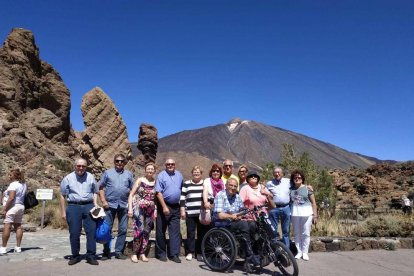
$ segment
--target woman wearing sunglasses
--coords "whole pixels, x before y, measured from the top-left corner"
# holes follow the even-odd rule
[[[294,170],[291,174],[290,180],[291,184],[290,198],[291,202],[291,219],[295,243],[298,252],[295,258],[298,259],[303,258],[303,260],[308,261],[309,260],[308,251],[310,243],[310,237],[311,225],[317,223],[317,210],[315,198],[313,191],[309,190],[305,184],[305,176],[303,172],[299,170]]]
[[[225,189],[223,180],[221,178],[223,174],[222,168],[217,164],[213,164],[211,168],[209,173],[209,177],[204,180],[203,196],[203,200],[204,208],[205,208],[209,210],[213,208],[213,205],[214,199],[218,192],[219,192]]]

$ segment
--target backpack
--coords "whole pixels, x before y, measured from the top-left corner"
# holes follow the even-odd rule
[[[107,223],[105,219],[101,218],[99,219],[97,219],[97,223],[96,227],[95,238],[96,242],[104,244],[110,241],[111,241],[112,237],[111,229],[109,224]]]
[[[25,195],[24,202],[25,209],[30,209],[38,205],[39,203],[34,192],[32,190]]]

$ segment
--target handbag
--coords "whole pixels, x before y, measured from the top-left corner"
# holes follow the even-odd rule
[[[34,192],[32,190],[25,195],[24,202],[25,209],[30,209],[38,205],[39,203]]]
[[[102,218],[98,218],[96,223],[97,223],[96,227],[95,238],[96,242],[104,244],[112,240],[112,233],[110,226],[106,221],[106,220]]]
[[[204,225],[210,225],[211,223],[211,211],[207,209],[203,208],[201,208],[199,218],[200,223]]]

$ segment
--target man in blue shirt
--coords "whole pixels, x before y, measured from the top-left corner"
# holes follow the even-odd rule
[[[157,203],[156,236],[156,257],[162,261],[167,261],[166,242],[165,233],[168,226],[169,238],[169,259],[177,263],[181,263],[179,256],[181,243],[180,220],[180,204],[179,204],[181,193],[181,189],[183,181],[183,177],[179,171],[175,170],[175,161],[170,158],[166,160],[165,165],[166,169],[164,171],[160,172],[156,180],[155,189],[158,202]]]
[[[95,237],[96,225],[91,216],[90,211],[93,207],[97,207],[97,200],[98,186],[93,175],[86,171],[87,161],[83,159],[77,159],[75,162],[75,171],[65,176],[60,185],[60,189],[61,193],[60,198],[60,210],[62,218],[66,220],[68,224],[70,236],[70,241],[72,257],[67,264],[73,265],[81,261],[79,252],[80,250],[80,238],[82,226],[83,225],[86,235],[87,242],[86,246],[87,248],[86,259],[89,264],[94,265],[98,265],[95,255],[96,253],[96,244]],[[67,200],[68,206],[65,207]]]
[[[105,218],[112,230],[112,227],[116,215],[118,219],[118,233],[115,246],[115,258],[125,260],[127,257],[122,252],[126,238],[128,222],[128,210],[127,206],[129,193],[133,186],[134,182],[133,174],[124,168],[126,163],[126,157],[122,154],[119,153],[114,156],[114,168],[107,170],[103,173],[99,182],[99,192],[101,201],[105,210],[106,216]],[[104,248],[102,258],[102,260],[106,260],[110,258],[110,242],[104,244]]]

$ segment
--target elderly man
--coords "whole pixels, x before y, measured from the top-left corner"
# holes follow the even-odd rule
[[[170,158],[166,160],[165,165],[166,169],[159,173],[155,186],[156,196],[158,200],[157,207],[158,213],[156,221],[156,257],[162,261],[167,261],[166,242],[165,233],[168,226],[169,238],[169,259],[177,263],[182,263],[179,257],[181,244],[180,221],[180,204],[179,204],[181,193],[181,189],[183,182],[183,177],[181,173],[175,169],[175,161]]]
[[[290,249],[290,241],[289,237],[290,229],[290,220],[291,216],[290,201],[290,188],[291,186],[289,178],[283,178],[283,170],[279,167],[275,167],[273,171],[274,179],[267,182],[266,187],[273,195],[273,201],[275,204],[277,206],[269,211],[269,218],[275,230],[275,236],[279,236],[278,231],[278,224],[279,220],[281,221],[282,239],[283,243]],[[310,191],[313,191],[313,187],[311,185],[307,185],[307,189]]]
[[[275,235],[278,236],[278,224],[279,220],[281,221],[282,239],[283,242],[289,249],[290,245],[290,241],[289,237],[290,229],[290,220],[291,212],[289,204],[290,202],[290,179],[282,177],[282,168],[276,167],[273,172],[274,179],[267,182],[266,187],[273,195],[273,200],[276,206],[276,207],[269,211],[269,218],[274,227],[275,231],[276,231]]]
[[[72,258],[68,262],[69,265],[73,265],[81,261],[79,252],[80,250],[80,238],[82,226],[83,225],[86,235],[87,242],[86,246],[87,248],[86,259],[88,264],[95,265],[99,265],[95,255],[96,253],[96,246],[95,235],[96,225],[91,216],[90,211],[93,207],[97,207],[97,200],[98,186],[93,175],[86,171],[87,163],[85,159],[77,159],[75,162],[75,171],[65,176],[60,185],[61,196],[60,197],[60,210],[62,218],[67,221],[69,228]],[[67,200],[67,208],[65,206]]]
[[[127,162],[125,155],[119,153],[114,156],[114,168],[107,170],[103,173],[99,182],[99,193],[101,201],[105,210],[106,216],[105,218],[112,230],[113,223],[116,215],[118,222],[118,232],[115,247],[115,258],[124,260],[127,258],[122,252],[126,238],[128,222],[128,205],[127,207],[129,193],[133,186],[134,182],[133,174],[124,168]],[[104,249],[103,251],[102,260],[106,260],[110,258],[110,242],[104,244]]]
[[[233,161],[228,159],[227,159],[223,161],[223,170],[222,179],[225,184],[229,178],[233,178],[236,179],[239,184],[239,178],[233,174],[232,175],[233,165]],[[239,189],[239,185],[237,189],[238,191]]]
[[[220,227],[225,227],[234,233],[241,233],[243,236],[245,242],[242,245],[244,250],[246,254],[246,262],[249,262],[255,265],[259,265],[260,261],[257,257],[253,255],[251,244],[250,233],[250,227],[248,221],[242,220],[242,216],[238,214],[240,213],[244,207],[243,201],[237,192],[238,184],[238,179],[231,177],[226,181],[226,189],[218,193],[215,198],[214,203],[214,222],[215,226]]]

